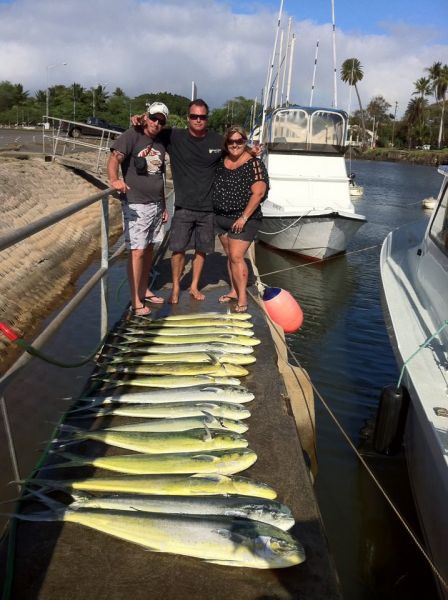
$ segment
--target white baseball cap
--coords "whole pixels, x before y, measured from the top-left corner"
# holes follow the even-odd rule
[[[153,102],[147,109],[147,113],[152,115],[156,114],[160,114],[164,115],[166,119],[168,119],[169,113],[169,111],[166,105],[160,102]]]

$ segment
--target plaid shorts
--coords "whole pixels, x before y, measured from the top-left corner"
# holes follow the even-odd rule
[[[164,235],[164,229],[162,221],[162,208],[160,204],[152,203],[148,204],[130,203],[122,202],[123,222],[126,248],[129,250],[145,249],[151,244],[161,242]]]
[[[195,211],[183,208],[176,208],[172,219],[170,232],[169,249],[173,252],[183,252],[188,249],[194,249],[200,252],[207,253],[213,252],[214,248],[214,214],[210,212]]]

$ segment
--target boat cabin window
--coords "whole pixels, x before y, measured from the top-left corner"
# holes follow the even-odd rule
[[[443,196],[441,201],[436,209],[436,213],[431,228],[430,235],[435,242],[445,253],[448,252],[448,179],[444,187]]]
[[[336,112],[318,109],[292,108],[274,111],[268,120],[263,142],[268,145],[269,151],[288,152],[307,151],[323,153],[343,153],[345,149],[346,121],[343,114]]]

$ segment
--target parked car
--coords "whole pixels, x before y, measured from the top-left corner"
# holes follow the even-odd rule
[[[85,125],[78,123],[65,123],[64,131],[65,129],[67,131],[69,136],[74,138],[78,138],[83,135],[89,136],[96,136],[98,137],[102,135],[102,131],[93,127],[116,131],[117,135],[113,135],[110,137],[116,138],[120,134],[124,132],[125,128],[110,123],[100,118],[91,116],[87,118]]]

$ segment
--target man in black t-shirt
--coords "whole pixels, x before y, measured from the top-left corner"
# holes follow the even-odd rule
[[[157,138],[166,148],[170,156],[175,194],[175,209],[171,226],[169,247],[172,252],[171,262],[173,290],[168,301],[173,304],[178,303],[180,291],[180,280],[185,266],[185,253],[187,249],[195,249],[195,254],[193,259],[192,278],[190,293],[196,300],[203,300],[204,296],[199,290],[199,283],[205,260],[206,254],[214,250],[214,219],[212,203],[212,187],[216,168],[222,156],[222,136],[207,129],[208,107],[204,100],[198,99],[190,102],[188,110],[188,129],[173,128],[161,131]],[[135,124],[141,121],[137,118],[132,118]]]
[[[128,274],[131,291],[131,301],[134,313],[138,316],[146,316],[152,311],[145,305],[145,301],[161,304],[164,300],[147,289],[152,260],[153,245],[163,239],[163,225],[167,220],[168,216],[165,205],[164,182],[165,146],[156,139],[168,117],[168,109],[163,103],[155,102],[148,109],[148,114],[142,127],[132,127],[123,133],[112,145],[107,167],[110,185],[121,194],[126,247],[129,251],[128,266]],[[119,179],[119,170],[121,166],[123,179]]]

